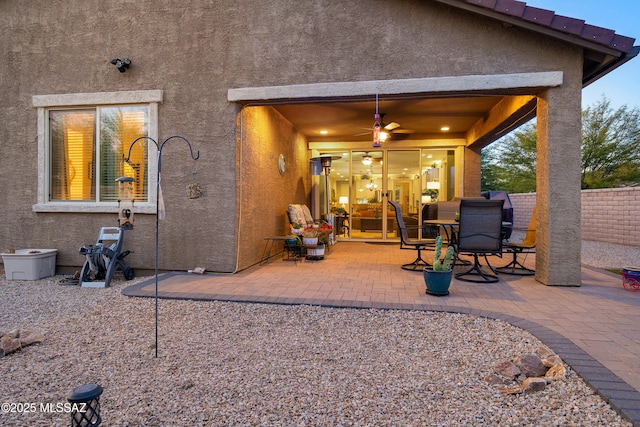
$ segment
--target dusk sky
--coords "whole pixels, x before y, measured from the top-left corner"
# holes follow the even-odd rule
[[[584,20],[589,24],[613,30],[618,34],[635,38],[634,46],[640,45],[640,0],[618,0],[609,2],[604,0],[528,0],[526,5],[555,11],[557,14]],[[611,101],[612,107],[617,108],[624,104],[630,107],[640,107],[640,54],[638,56],[599,80],[583,89],[583,108],[592,104],[600,99],[603,94]]]

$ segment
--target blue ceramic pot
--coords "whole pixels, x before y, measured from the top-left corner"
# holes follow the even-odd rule
[[[440,296],[445,296],[449,294],[449,289],[452,277],[452,270],[446,271],[436,271],[429,269],[424,268],[424,278],[426,286],[426,293],[431,295]]]

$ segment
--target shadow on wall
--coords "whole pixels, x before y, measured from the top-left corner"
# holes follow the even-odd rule
[[[306,189],[304,179],[300,176],[297,183],[294,196],[292,195],[290,203],[299,203],[308,204],[309,193]]]

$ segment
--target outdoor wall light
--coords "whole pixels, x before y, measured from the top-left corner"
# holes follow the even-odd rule
[[[124,73],[126,70],[131,64],[131,60],[127,58],[123,58],[121,59],[117,58],[110,60],[110,63],[116,66],[119,72]]]
[[[71,416],[71,427],[96,427],[100,425],[102,421],[100,414],[100,406],[99,399],[104,389],[100,385],[94,384],[85,384],[74,389],[68,400],[72,405]]]

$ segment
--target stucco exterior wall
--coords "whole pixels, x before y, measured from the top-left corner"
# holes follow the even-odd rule
[[[241,122],[238,135],[240,151],[239,158],[240,182],[238,186],[240,205],[238,232],[240,246],[238,269],[243,269],[260,261],[265,244],[264,237],[271,236],[282,236],[289,233],[289,223],[285,212],[290,203],[309,204],[310,183],[308,155],[305,140],[287,120],[271,107],[245,107],[239,114]],[[280,153],[285,157],[287,170],[281,175],[278,169],[278,160]]]
[[[274,0],[266,7],[254,1],[156,0],[59,0],[54,6],[47,0],[7,0],[0,2],[1,76],[0,137],[3,153],[0,162],[3,204],[0,208],[0,247],[57,247],[59,266],[80,266],[84,260],[77,253],[79,245],[94,242],[100,226],[115,224],[116,214],[33,212],[38,185],[36,111],[30,103],[33,95],[154,89],[163,90],[164,98],[159,108],[159,139],[175,135],[185,136],[201,154],[194,163],[184,145],[166,146],[162,161],[162,186],[168,218],[160,223],[160,269],[167,270],[204,266],[209,271],[232,271],[250,264],[263,245],[262,237],[274,233],[282,217],[281,208],[293,188],[296,201],[308,197],[309,187],[303,169],[304,140],[278,118],[268,119],[287,137],[256,145],[243,144],[236,127],[238,107],[225,100],[229,88],[326,82],[373,80],[566,70],[574,80],[574,60],[581,55],[580,49],[568,49],[556,41],[467,12],[425,0],[387,1]],[[137,215],[135,230],[125,236],[125,248],[136,251],[128,260],[135,269],[154,268],[155,216]],[[255,169],[276,159],[280,149],[301,162],[289,178],[278,177],[274,165],[265,176]],[[133,62],[127,73],[119,73],[108,60],[128,56]],[[186,187],[191,183],[200,183],[205,194],[201,199],[188,199]],[[277,194],[273,202],[263,208],[265,199]],[[253,155],[261,161],[243,163]],[[256,156],[253,150],[273,150]]]

